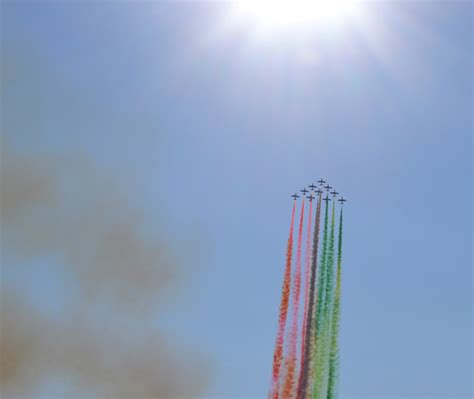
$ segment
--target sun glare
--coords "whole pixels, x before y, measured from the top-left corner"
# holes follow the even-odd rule
[[[285,0],[241,0],[236,3],[237,12],[244,17],[249,18],[262,27],[269,28],[274,28],[309,27],[315,24],[330,24],[339,23],[352,14],[356,10],[359,0]]]

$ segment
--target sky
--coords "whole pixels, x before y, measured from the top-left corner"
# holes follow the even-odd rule
[[[21,168],[60,182],[61,195],[48,205],[48,219],[39,221],[33,237],[47,236],[52,219],[58,227],[55,240],[45,240],[32,249],[17,244],[28,239],[33,219],[6,225],[2,240],[2,292],[29,304],[37,315],[63,323],[71,301],[77,297],[92,327],[109,326],[113,343],[116,335],[136,338],[155,328],[173,341],[169,355],[147,361],[147,374],[162,373],[162,362],[183,362],[191,369],[170,368],[180,385],[187,378],[198,381],[185,395],[209,398],[264,398],[268,391],[291,205],[290,194],[323,177],[346,197],[343,267],[340,392],[342,399],[472,398],[472,283],[472,47],[473,7],[469,1],[400,1],[364,3],[365,17],[339,28],[318,28],[261,33],[250,20],[229,18],[229,3],[196,1],[71,1],[4,1],[2,5],[2,159],[14,158]],[[119,271],[104,266],[104,273],[83,278],[86,261],[73,268],[68,248],[98,252],[89,236],[98,230],[76,229],[81,218],[100,221],[100,228],[108,229],[119,219],[157,240],[166,253],[166,273],[155,275],[146,268],[153,255],[134,267],[147,269],[142,280],[118,254]],[[54,368],[30,392],[31,397],[61,398],[78,381]],[[165,280],[176,273],[178,282],[166,284],[167,293],[156,298],[150,278]],[[88,376],[86,391],[93,397],[104,382]],[[64,232],[71,235],[71,247],[60,239]],[[150,246],[135,245],[137,258]],[[117,201],[116,187],[127,199]],[[101,205],[87,206],[91,197]],[[195,375],[202,366],[206,376]],[[178,395],[173,387],[167,395]]]

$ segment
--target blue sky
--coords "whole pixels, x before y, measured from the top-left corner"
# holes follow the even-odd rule
[[[468,398],[472,391],[472,3],[425,1],[367,3],[371,29],[348,27],[339,31],[280,32],[262,39],[243,22],[222,30],[226,3],[202,2],[7,2],[2,4],[2,55],[14,65],[3,100],[5,137],[10,146],[25,154],[49,154],[85,157],[130,189],[132,203],[146,215],[147,222],[172,236],[177,248],[190,237],[196,237],[202,252],[198,268],[188,259],[189,279],[170,306],[156,318],[168,333],[199,348],[210,357],[213,370],[207,398],[257,398],[266,396],[269,381],[292,192],[323,176],[350,200],[346,211],[341,344],[341,398]],[[48,282],[46,277],[9,271],[5,283],[24,278],[34,298]],[[44,293],[44,306],[55,299]]]

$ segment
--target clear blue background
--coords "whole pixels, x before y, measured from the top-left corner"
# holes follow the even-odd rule
[[[373,28],[368,38],[354,28],[334,33],[314,32],[259,39],[243,24],[221,32],[225,3],[195,2],[37,2],[10,1],[2,3],[2,54],[33,60],[33,66],[18,65],[16,90],[4,97],[4,124],[12,144],[21,150],[85,155],[134,186],[134,200],[153,221],[155,202],[163,206],[175,232],[190,224],[204,234],[208,256],[206,268],[191,280],[190,296],[182,293],[182,303],[161,319],[168,329],[203,349],[214,361],[214,371],[208,396],[213,398],[264,397],[268,390],[291,201],[288,195],[323,176],[349,199],[346,216],[341,347],[341,398],[468,398],[472,392],[472,3],[465,1],[395,2],[367,3]],[[35,110],[28,125],[22,121],[22,106]],[[33,287],[47,282],[35,279]]]

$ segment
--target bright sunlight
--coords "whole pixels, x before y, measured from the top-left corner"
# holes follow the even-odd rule
[[[320,24],[339,24],[356,12],[360,1],[358,0],[303,0],[243,0],[235,3],[235,10],[241,17],[252,19],[254,23],[266,29],[295,28],[305,28]]]

